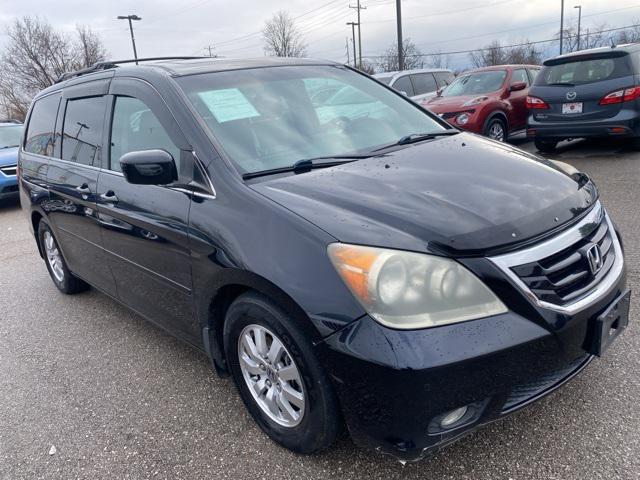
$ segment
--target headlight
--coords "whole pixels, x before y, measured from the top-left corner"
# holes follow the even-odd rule
[[[454,260],[431,255],[379,248],[335,243],[328,246],[328,254],[335,268],[347,286],[368,313],[379,322],[389,327],[399,329],[415,329],[450,324],[507,312],[503,303],[473,274]]]
[[[456,117],[456,123],[461,124],[459,125],[464,125],[468,122],[469,118],[469,114],[467,113],[462,113]]]
[[[485,96],[478,96],[466,102],[462,105],[463,107],[477,105],[487,100],[488,100],[489,97]]]

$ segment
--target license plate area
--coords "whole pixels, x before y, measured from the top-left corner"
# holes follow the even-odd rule
[[[583,112],[583,102],[574,102],[570,103],[564,103],[562,106],[562,113],[565,114],[579,114]]]
[[[630,299],[631,292],[627,291],[621,295],[600,315],[592,320],[592,327],[593,337],[591,353],[600,357],[623,330],[627,327],[629,319]]]

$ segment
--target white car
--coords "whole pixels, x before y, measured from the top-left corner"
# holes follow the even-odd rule
[[[434,96],[439,89],[448,86],[455,78],[453,72],[446,69],[437,69],[420,69],[381,73],[372,75],[373,77],[395,89],[404,93],[415,101],[419,102]]]

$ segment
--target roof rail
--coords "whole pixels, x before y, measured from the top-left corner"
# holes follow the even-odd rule
[[[71,72],[66,72],[57,79],[55,83],[59,83],[68,79],[87,74],[116,67],[121,64],[133,63],[137,64],[141,62],[169,60],[188,60],[210,58],[212,57],[198,56],[168,56],[164,57],[153,57],[134,59],[114,60],[110,60],[98,62],[86,68]]]

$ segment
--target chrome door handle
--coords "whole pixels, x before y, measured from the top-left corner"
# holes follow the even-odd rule
[[[75,188],[75,190],[83,195],[89,195],[91,194],[91,190],[90,189],[86,183],[83,183],[82,185]]]
[[[117,203],[118,199],[114,192],[110,190],[105,193],[100,195],[100,200],[101,200],[106,203]]]

